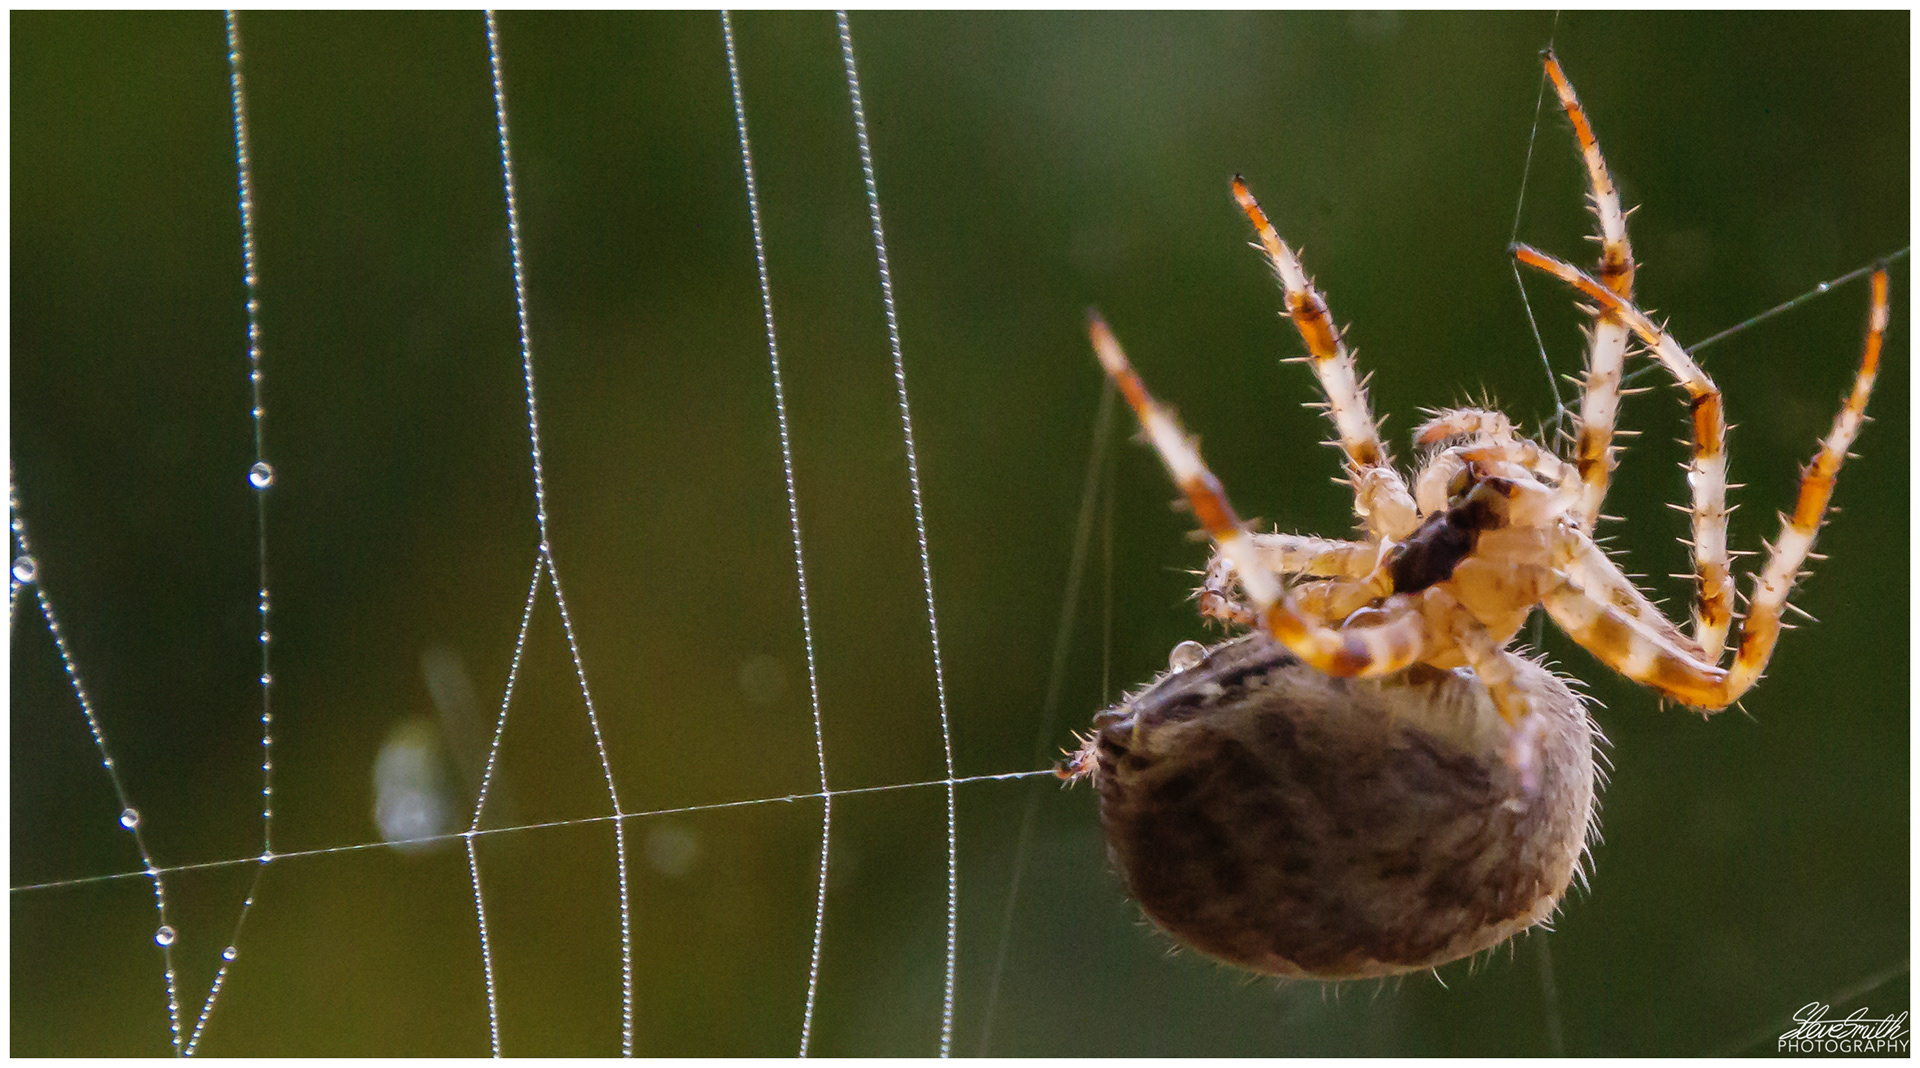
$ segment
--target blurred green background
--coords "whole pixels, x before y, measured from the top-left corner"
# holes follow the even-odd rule
[[[1243,171],[1351,329],[1400,452],[1418,409],[1488,393],[1530,428],[1555,407],[1506,255],[1535,121],[1541,47],[1556,44],[1631,205],[1642,296],[1689,343],[1908,243],[1909,15],[854,15],[913,401],[959,775],[1036,769],[1117,690],[1151,677],[1176,641],[1202,635],[1183,572],[1205,559],[1151,454],[1116,444],[1110,595],[1092,565],[1057,722],[1036,742],[1102,380],[1080,330],[1089,303],[1104,309],[1150,384],[1180,410],[1243,510],[1289,529],[1340,534],[1352,523],[1307,371],[1277,361],[1301,350],[1226,188]],[[1881,388],[1802,605],[1823,621],[1788,635],[1746,710],[1703,721],[1620,681],[1550,631],[1546,647],[1600,699],[1613,767],[1591,893],[1571,893],[1556,932],[1433,976],[1336,988],[1252,980],[1182,952],[1144,924],[1106,866],[1091,794],[1045,780],[960,786],[956,1054],[1678,1054],[1769,1050],[1788,1013],[1812,1000],[1904,1012],[1909,930],[1909,264],[1901,260]],[[496,717],[538,543],[492,97],[480,15],[244,14],[265,351],[279,852],[376,842],[373,761],[396,724],[439,722],[429,674],[470,684],[480,747]],[[624,807],[641,810],[808,793],[819,787],[775,415],[719,19],[714,15],[513,15],[501,18],[554,549]],[[38,561],[159,864],[242,859],[260,850],[252,436],[224,30],[218,14],[12,14],[11,457]],[[850,108],[830,14],[745,14],[736,20],[787,384],[817,641],[827,772],[836,790],[938,779],[944,769],[906,466]],[[457,845],[416,854],[378,848],[285,860],[270,867],[202,1049],[217,1054],[484,1054],[488,1005],[465,859]],[[784,1055],[798,1047],[811,939],[821,803],[809,799],[630,822],[637,1051]],[[929,1055],[937,1050],[945,944],[944,793],[926,786],[837,800],[814,1052]],[[608,1054],[620,1049],[620,940],[611,828],[602,822],[480,841],[506,1053]],[[165,1054],[170,1038],[150,886],[136,877],[10,893],[13,1054]],[[1866,295],[1854,284],[1706,350],[1733,419],[1734,548],[1759,549],[1858,359]],[[47,632],[24,601],[11,639],[11,887],[130,871],[139,863]],[[609,802],[552,596],[542,595],[503,741],[496,825],[604,815]],[[1609,507],[1635,572],[1686,572],[1680,405],[1666,388],[1627,402],[1622,426],[1648,430],[1626,454]],[[168,877],[185,1016],[197,1013],[253,869],[231,865]],[[1542,112],[1519,237],[1585,261],[1582,177],[1565,122]],[[1526,280],[1555,367],[1579,367],[1579,320],[1565,291]],[[1022,809],[1038,813],[985,1034]],[[1683,612],[1684,582],[1649,580]]]

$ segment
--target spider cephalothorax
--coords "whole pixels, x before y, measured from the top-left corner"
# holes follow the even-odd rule
[[[1599,224],[1599,278],[1519,244],[1513,255],[1575,287],[1594,315],[1583,394],[1569,456],[1520,436],[1504,414],[1479,407],[1440,411],[1413,434],[1424,459],[1410,481],[1389,460],[1350,354],[1324,300],[1239,177],[1232,188],[1274,270],[1335,424],[1363,533],[1351,540],[1246,531],[1175,418],[1151,398],[1102,319],[1091,318],[1092,345],[1217,547],[1198,594],[1204,616],[1263,632],[1262,646],[1238,641],[1176,660],[1175,671],[1102,716],[1067,772],[1095,778],[1112,851],[1142,905],[1168,929],[1210,953],[1263,971],[1326,976],[1379,974],[1432,966],[1494,943],[1550,914],[1576,868],[1592,807],[1591,728],[1578,701],[1549,673],[1508,646],[1536,606],[1603,664],[1677,702],[1711,712],[1733,703],[1759,679],[1781,630],[1781,614],[1827,508],[1837,471],[1863,421],[1888,320],[1886,271],[1875,271],[1866,343],[1852,391],[1802,477],[1797,502],[1755,583],[1731,663],[1720,666],[1735,613],[1726,537],[1726,424],[1720,391],[1683,347],[1632,303],[1635,269],[1619,199],[1586,116],[1551,52],[1545,67],[1579,143]],[[1686,392],[1694,452],[1687,468],[1697,595],[1690,633],[1673,624],[1592,540],[1615,461],[1612,441],[1629,341],[1637,340]],[[1497,882],[1500,894],[1465,894],[1475,879]],[[1380,795],[1362,804],[1350,795],[1370,788]],[[1456,680],[1436,689],[1435,668]]]

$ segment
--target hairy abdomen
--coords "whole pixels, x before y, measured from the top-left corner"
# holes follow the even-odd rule
[[[1531,794],[1502,757],[1507,727],[1472,674],[1420,667],[1385,680],[1332,679],[1302,664],[1274,642],[1256,633],[1215,647],[1200,664],[1171,675],[1099,718],[1088,748],[1111,856],[1141,908],[1176,939],[1204,953],[1259,972],[1326,979],[1370,977],[1429,968],[1492,946],[1551,915],[1580,861],[1593,803],[1593,731],[1578,699],[1546,669],[1524,662],[1518,679],[1548,723],[1539,745],[1542,777]]]

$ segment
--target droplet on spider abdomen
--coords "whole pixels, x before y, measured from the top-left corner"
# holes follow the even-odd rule
[[[1253,634],[1212,647],[1204,658],[1096,717],[1094,732],[1070,766],[1095,780],[1109,852],[1136,902],[1175,939],[1208,955],[1262,973],[1321,979],[1365,978],[1425,969],[1472,955],[1550,917],[1581,860],[1594,801],[1593,729],[1580,700],[1552,672],[1531,663],[1516,664],[1516,683],[1545,719],[1534,752],[1538,781],[1530,791],[1505,757],[1511,732],[1476,676],[1422,666],[1379,680],[1332,678],[1312,669],[1263,634]]]

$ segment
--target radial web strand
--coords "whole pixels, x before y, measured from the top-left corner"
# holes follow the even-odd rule
[[[613,811],[621,922],[622,993],[622,1054],[632,1056],[634,1036],[632,929],[625,822],[609,757],[550,540],[538,409],[530,337],[524,252],[518,211],[499,36],[494,11],[487,10],[485,18],[505,202],[507,211],[520,347],[522,359],[539,540],[534,583],[536,592],[540,570],[544,568],[552,587]],[[476,894],[476,915],[486,942],[485,917],[480,896],[476,854],[468,848]],[[496,1052],[499,1048],[498,1017],[490,985],[490,1018]]]
[[[186,1037],[183,1032],[178,979],[172,950],[178,934],[170,923],[164,877],[167,871],[156,863],[146,843],[140,813],[133,803],[109,747],[99,718],[61,626],[32,547],[10,464],[9,469],[10,526],[16,552],[10,570],[10,586],[16,597],[20,586],[31,584],[43,618],[53,641],[120,808],[119,824],[131,834],[145,870],[118,877],[147,877],[151,883],[157,920],[153,941],[162,948],[171,1042],[177,1054],[186,1054]],[[260,862],[258,857],[232,861],[236,864]]]
[[[798,1055],[805,1058],[809,1051],[822,954],[832,818],[832,795],[827,776],[818,676],[787,404],[780,362],[759,199],[738,62],[737,48],[730,13],[724,10],[720,13],[749,210],[777,417],[799,595],[820,790],[823,803],[822,824],[814,926]]]
[[[499,712],[467,831],[463,835],[474,896],[488,1004],[490,1039],[494,1057],[501,1057],[497,986],[489,924],[487,920],[479,875],[475,837],[482,832],[479,825],[494,781],[509,711],[519,677],[544,569],[536,562],[529,585]]]
[[[836,13],[855,125],[857,134],[893,361],[909,474],[932,647],[947,780],[946,803],[948,880],[946,968],[939,1056],[946,1057],[951,1053],[956,973],[958,897],[957,882],[957,831],[953,782],[954,767],[949,716],[924,505],[908,395],[904,358],[881,214],[881,207],[848,14],[843,10]]]
[[[251,151],[242,60],[243,56],[237,13],[228,10],[225,17],[241,235],[248,326],[247,339],[254,459],[246,478],[254,493],[256,519],[260,672],[258,678],[260,701],[262,797],[262,852],[208,995],[183,1051],[187,1056],[195,1053],[237,955],[240,938],[255,902],[267,866],[272,862],[273,790],[271,635],[271,599],[268,569],[266,499],[275,473],[265,454],[262,348]]]

